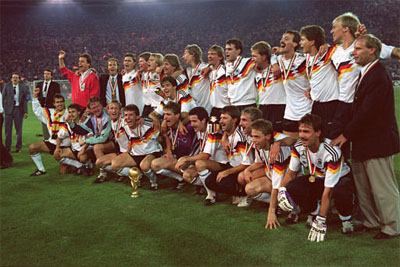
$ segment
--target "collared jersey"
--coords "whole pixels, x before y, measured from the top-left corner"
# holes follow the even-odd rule
[[[350,167],[343,161],[340,148],[330,145],[330,139],[325,139],[320,145],[316,154],[310,151],[302,144],[300,140],[295,143],[291,152],[291,158],[289,166],[290,171],[298,172],[301,168],[304,175],[311,175],[315,168],[315,172],[313,175],[317,178],[324,179],[324,183],[325,187],[333,188],[338,182],[340,178],[346,175],[350,172]],[[307,162],[310,157],[311,163]],[[308,152],[310,156],[306,156]]]
[[[286,94],[286,105],[285,109],[284,118],[290,120],[294,121],[298,121],[306,114],[311,112],[312,106],[312,101],[305,96],[305,92],[310,89],[310,85],[306,75],[306,59],[304,55],[300,53],[296,52],[293,59],[286,59],[281,55],[278,56],[278,62],[280,66],[284,81],[284,86]],[[293,60],[292,64],[289,63]],[[287,76],[285,78],[285,72]]]
[[[308,77],[310,81],[311,91],[310,90],[311,99],[314,101],[323,102],[327,102],[335,100],[338,100],[339,94],[339,87],[337,79],[337,73],[335,69],[331,63],[331,58],[334,52],[335,52],[336,46],[330,46],[326,52],[320,55],[319,51],[315,56],[306,55],[306,59],[308,71]]]
[[[62,140],[61,147],[65,145],[63,144],[69,144],[65,146],[70,146],[71,150],[74,151],[81,151],[83,147],[80,143],[80,142],[85,140],[86,136],[85,135],[81,135],[77,133],[73,132],[69,124],[70,123],[65,123],[60,129],[58,132],[58,138]]]
[[[218,108],[222,108],[226,106],[229,106],[230,104],[228,96],[228,86],[227,82],[225,65],[220,64],[217,68],[212,70],[209,77],[210,77],[210,103],[212,107]]]
[[[181,108],[181,113],[184,112],[188,112],[195,107],[196,107],[195,103],[191,95],[181,90],[180,90],[175,93],[177,94],[174,100],[167,98],[169,99],[163,99],[156,108],[155,112],[161,116],[163,116],[163,114],[164,106],[170,101],[176,102],[180,104]]]
[[[122,77],[123,89],[124,87],[126,105],[132,104],[136,105],[139,109],[140,114],[142,114],[144,106],[143,95],[143,91],[141,85],[141,83],[138,78],[136,70],[132,70],[131,72],[127,73],[125,73]]]
[[[232,106],[256,104],[257,90],[254,81],[256,74],[254,68],[255,64],[253,58],[244,58],[240,56],[233,62],[226,62],[226,74],[228,85],[228,97]]]
[[[46,124],[49,135],[49,139],[45,141],[47,141],[55,145],[56,145],[57,134],[60,128],[65,124],[68,113],[65,109],[61,112],[57,112],[54,108],[51,108],[41,107],[39,100],[35,97],[32,101],[32,105],[33,111],[36,116],[39,120],[45,124]]]
[[[282,82],[282,78],[280,74],[275,76],[271,70],[271,65],[267,67],[267,68],[256,74],[255,81],[258,90],[259,102],[260,105],[281,104],[285,104],[286,102],[285,100],[286,96],[284,87]]]
[[[203,150],[203,152],[208,154],[210,155],[210,159],[220,163],[225,164],[229,161],[228,156],[223,147],[221,143],[222,138],[223,134],[222,132],[216,132],[214,133],[208,133],[207,140]]]
[[[142,73],[142,80],[141,78],[143,92],[144,102],[145,105],[149,105],[153,107],[157,107],[158,105],[162,100],[163,99],[157,92],[161,90],[160,77],[158,73],[154,72],[146,72]]]
[[[204,68],[209,65],[204,63],[199,63],[195,68],[189,67],[185,70],[188,78],[188,84],[189,90],[197,106],[204,107],[210,115],[212,107],[210,103],[210,81],[200,73]]]
[[[149,155],[149,154],[162,151],[162,148],[158,141],[159,131],[155,129],[153,124],[151,120],[145,119],[143,125],[138,126],[134,129],[129,129],[129,143],[128,148],[130,154],[135,156],[138,155]]]
[[[268,150],[255,148],[255,163],[263,163],[266,176],[268,178],[272,181],[272,189],[278,189],[285,173],[287,167],[289,163],[290,159],[291,152],[290,147],[286,146],[281,146],[278,157],[273,164],[269,164],[269,155],[270,151]]]

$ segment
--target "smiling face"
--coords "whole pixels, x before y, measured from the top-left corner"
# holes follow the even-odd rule
[[[321,131],[315,131],[313,127],[310,125],[304,123],[300,123],[299,128],[299,137],[302,142],[303,145],[311,149],[319,146],[319,140],[321,133]]]
[[[135,112],[130,110],[126,110],[125,112],[124,110],[124,120],[127,125],[130,129],[133,129],[137,127],[137,120],[138,118]]]
[[[120,108],[118,104],[116,103],[112,103],[112,102],[107,105],[107,111],[112,121],[117,121],[120,116]]]
[[[79,57],[78,64],[79,71],[82,73],[86,71],[90,68],[90,64],[87,59],[86,57]]]
[[[283,54],[286,53],[294,52],[296,48],[299,44],[295,42],[294,41],[294,35],[290,33],[284,33],[280,41],[280,48],[279,52]]]
[[[138,62],[140,71],[147,71],[148,69],[148,62],[144,59],[146,58],[140,57],[139,56],[139,60]]]
[[[109,61],[107,65],[107,67],[109,74],[113,76],[117,74],[118,70],[118,63],[115,61]]]
[[[208,63],[213,66],[218,66],[221,62],[222,59],[223,61],[223,57],[220,57],[217,52],[213,50],[209,50],[207,55]]]
[[[12,74],[11,81],[13,85],[17,85],[18,84],[20,80],[20,76],[17,74]]]
[[[257,50],[253,50],[252,48],[251,53],[252,59],[253,59],[257,67],[257,68],[262,69],[266,66],[264,65],[268,65],[268,62],[265,55],[261,55]]]
[[[101,117],[103,108],[101,103],[99,102],[94,102],[90,104],[90,112],[96,116],[97,117]]]
[[[222,113],[220,116],[220,121],[221,129],[226,132],[233,132],[236,126],[235,121],[236,123],[236,120],[232,118],[229,114],[225,113]]]
[[[176,95],[176,87],[172,85],[169,81],[164,81],[162,84],[162,91],[167,99],[175,99]]]
[[[54,98],[54,102],[53,102],[55,109],[55,110],[59,112],[64,110],[65,108],[65,102],[63,98],[59,97],[60,98]]]
[[[189,120],[195,132],[204,132],[206,128],[207,124],[206,120],[201,120],[200,121],[197,115],[189,115]]]
[[[168,76],[172,75],[176,70],[176,68],[172,65],[171,64],[169,61],[165,60],[164,59],[163,66],[163,70],[165,75]]]
[[[127,72],[129,72],[133,70],[135,66],[135,62],[136,63],[132,57],[128,56],[127,56],[125,57],[124,58],[124,67]]]
[[[148,62],[147,61],[148,65],[148,66],[147,70],[150,71],[155,71],[158,66],[156,60],[157,59],[153,56],[150,56]]]
[[[242,113],[240,117],[240,122],[239,124],[241,128],[242,126],[243,131],[246,135],[250,135],[251,132],[251,128],[250,127],[252,122],[249,114],[245,113]]]
[[[79,118],[79,111],[77,109],[73,108],[69,108],[68,111],[68,118],[73,121],[77,121]]]

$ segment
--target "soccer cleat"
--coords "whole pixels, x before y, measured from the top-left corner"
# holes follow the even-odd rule
[[[351,234],[354,232],[354,227],[351,221],[349,220],[345,221],[342,221],[342,228],[341,230],[342,234],[350,235]]]
[[[204,205],[207,206],[209,206],[214,205],[216,201],[214,200],[216,199],[205,199],[204,201]]]
[[[174,190],[179,191],[183,191],[185,183],[183,182],[178,182],[177,186],[174,188]]]
[[[30,176],[36,177],[37,176],[45,175],[46,173],[46,171],[36,170],[35,170]]]
[[[150,188],[150,190],[154,191],[158,190],[158,184],[156,183],[151,183]]]
[[[252,202],[252,198],[248,197],[249,196],[245,196],[243,197],[239,197],[240,200],[238,204],[237,203],[237,207],[248,207],[250,206]]]

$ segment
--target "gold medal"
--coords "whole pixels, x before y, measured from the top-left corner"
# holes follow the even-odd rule
[[[317,178],[313,175],[310,175],[309,177],[309,181],[310,183],[314,183],[316,179]]]

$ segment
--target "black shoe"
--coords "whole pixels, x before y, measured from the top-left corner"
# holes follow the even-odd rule
[[[294,224],[298,223],[299,216],[297,214],[291,213],[290,213],[285,221],[288,224]]]
[[[36,134],[36,137],[43,137],[43,134]]]
[[[30,175],[31,176],[39,176],[44,175],[47,173],[45,171],[37,170]]]
[[[373,237],[373,238],[377,240],[381,240],[390,239],[396,237],[396,236],[389,235],[382,232],[380,232]]]
[[[204,201],[204,205],[207,206],[209,206],[214,205],[216,201],[214,200],[216,199],[205,199]]]
[[[184,187],[185,183],[183,182],[178,182],[177,186],[173,188],[173,190],[178,191],[180,192],[184,190]]]
[[[102,183],[106,181],[104,178],[96,178],[94,181],[94,183]]]
[[[155,191],[159,190],[158,189],[158,184],[151,184],[150,186],[150,190]]]

